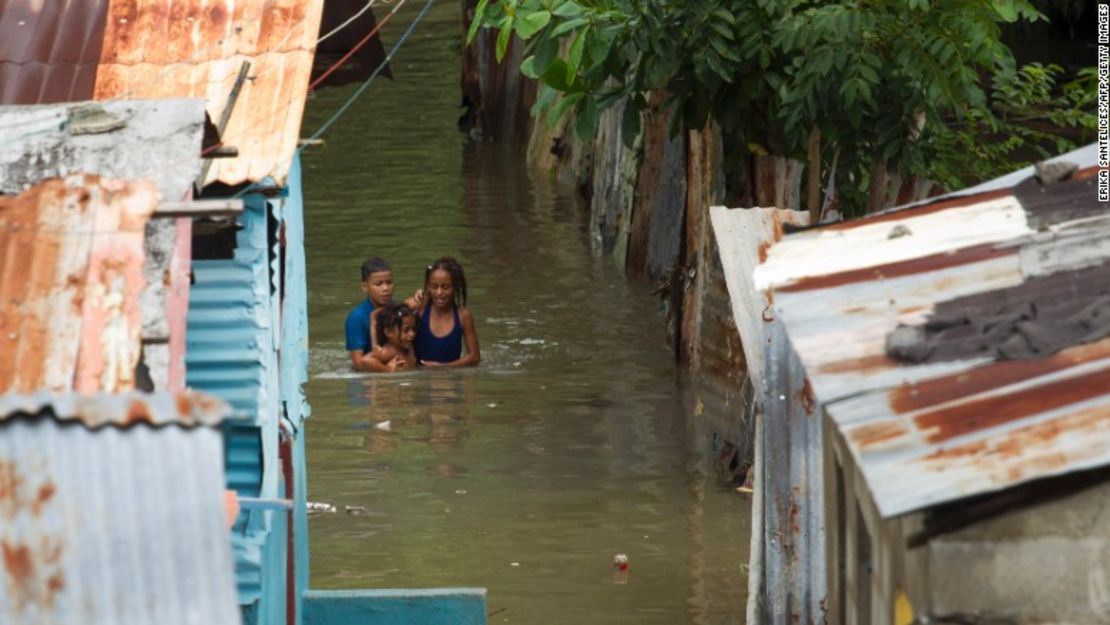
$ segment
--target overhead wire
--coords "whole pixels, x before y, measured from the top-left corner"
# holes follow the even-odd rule
[[[427,0],[424,6],[409,25],[380,64],[375,69],[372,73],[338,109],[307,138],[311,141],[320,138],[330,127],[336,123],[365,92],[373,81],[390,62],[414,31],[416,27],[429,11],[435,0]],[[261,187],[260,183],[256,182],[251,184],[234,194],[232,199],[239,198],[255,189]],[[287,160],[280,162],[282,166],[290,164],[303,150],[305,146],[299,146]]]
[[[344,28],[356,20],[368,11],[376,2],[376,0],[369,0],[364,7],[349,18],[344,22],[316,40],[316,45],[318,45],[335,34],[339,32]]]
[[[400,0],[394,8],[376,24],[374,28],[366,35],[341,58],[313,81],[309,84],[308,89],[310,92],[354,55],[359,50],[369,42],[381,29],[384,25],[390,21],[407,0]]]

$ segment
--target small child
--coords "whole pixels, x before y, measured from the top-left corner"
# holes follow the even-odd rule
[[[430,367],[458,367],[476,365],[480,363],[480,349],[472,315],[467,306],[467,288],[465,276],[461,266],[453,257],[441,257],[426,269],[423,301],[425,305],[420,313],[420,321],[414,345],[416,356],[422,365]],[[465,343],[466,354],[462,356],[462,348]]]
[[[416,368],[417,361],[413,348],[413,343],[416,333],[415,315],[409,305],[389,303],[382,307],[376,314],[376,335],[378,348],[372,352],[374,358],[386,367],[387,372]]]

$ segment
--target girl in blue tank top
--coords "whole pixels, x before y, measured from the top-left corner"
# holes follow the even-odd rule
[[[471,311],[466,307],[467,299],[466,279],[461,266],[453,257],[442,257],[427,268],[425,276],[424,301],[414,345],[416,356],[422,365],[430,367],[458,367],[476,365],[480,362],[480,349]],[[465,344],[465,356],[462,350]]]

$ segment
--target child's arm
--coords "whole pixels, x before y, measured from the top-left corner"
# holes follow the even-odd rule
[[[356,371],[363,372],[384,372],[388,371],[385,364],[375,357],[373,352],[364,353],[360,350],[349,351],[352,365]]]
[[[405,355],[401,353],[393,347],[387,346],[377,348],[373,353],[372,357],[381,363],[383,372],[393,372],[405,369],[407,364]]]
[[[376,333],[377,316],[381,310],[380,308],[376,308],[371,312],[369,321],[370,327],[369,333],[370,337],[370,354],[376,353],[379,349],[377,342],[377,331]]]
[[[403,300],[403,303],[407,305],[418,317],[423,311],[424,291],[421,289],[415,292],[412,296]]]
[[[466,350],[466,354],[454,361],[446,363],[424,362],[422,364],[429,367],[461,367],[478,365],[481,359],[479,343],[472,315],[468,308],[459,308],[459,316],[463,330],[463,339]]]

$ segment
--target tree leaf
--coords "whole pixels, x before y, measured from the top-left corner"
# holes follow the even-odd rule
[[[552,36],[557,37],[563,34],[577,29],[591,22],[585,18],[576,18],[561,23],[555,26],[552,31]]]
[[[575,77],[578,73],[581,65],[586,37],[585,38],[586,30],[578,34],[569,49],[566,64],[566,81],[568,84],[574,82]]]
[[[732,79],[731,73],[723,65],[720,58],[717,54],[714,49],[711,48],[706,51],[705,59],[708,65],[720,78],[726,82],[731,83]]]
[[[612,44],[615,33],[612,29],[603,29],[591,28],[587,30],[588,35],[586,45],[588,54],[593,64],[600,64],[607,58]]]
[[[571,18],[578,17],[584,14],[585,10],[583,7],[573,0],[569,0],[561,4],[552,11],[553,15],[561,17]]]
[[[728,26],[717,21],[710,21],[709,24],[711,28],[722,36],[731,41],[735,41],[735,35],[732,30]]]
[[[711,15],[716,17],[724,21],[730,25],[736,26],[736,20],[734,16],[727,9],[721,8],[717,8],[711,12]]]
[[[530,113],[533,117],[537,116],[548,107],[558,93],[556,90],[545,84],[540,83],[539,90],[537,99],[531,109]]]
[[[578,105],[576,109],[575,129],[576,133],[580,140],[584,141],[588,141],[592,139],[595,133],[599,119],[599,108],[597,100],[591,96],[586,96]]]
[[[559,48],[557,40],[549,34],[543,34],[536,42],[533,57],[533,70],[539,75],[544,75],[558,54]]]
[[[504,59],[509,43],[512,32],[513,18],[506,16],[502,22],[496,44],[496,60],[500,63]]]
[[[573,81],[567,81],[568,72],[566,63],[562,59],[556,58],[550,64],[548,68],[540,77],[541,82],[559,91],[564,92],[572,91]],[[572,78],[575,75],[571,74]]]
[[[551,13],[547,11],[540,11],[535,13],[528,13],[520,12],[514,22],[517,35],[524,40],[528,40],[545,27],[551,21]]]
[[[569,107],[573,107],[585,95],[581,91],[576,93],[566,94],[555,104],[548,116],[547,120],[550,128],[554,129],[557,125],[559,121]]]
[[[478,30],[483,24],[485,12],[488,2],[488,0],[479,0],[472,20],[468,30],[466,42],[469,45],[475,37]]]
[[[535,57],[532,55],[523,60],[520,66],[520,70],[521,74],[530,79],[536,80],[539,79],[539,74],[535,71],[534,66]]]

